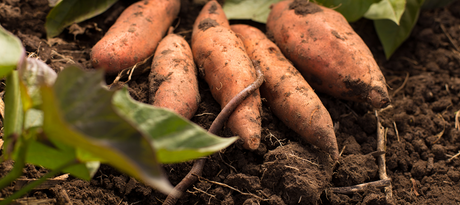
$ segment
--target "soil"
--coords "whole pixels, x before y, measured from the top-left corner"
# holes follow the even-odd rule
[[[392,181],[393,204],[460,204],[460,158],[452,158],[460,149],[460,130],[455,126],[460,94],[460,1],[456,1],[447,7],[422,11],[414,29],[408,40],[387,61],[371,21],[363,19],[351,25],[369,46],[385,76],[392,96],[391,108],[379,112],[379,120],[387,133],[386,154],[387,172]],[[260,148],[253,152],[244,150],[239,142],[207,158],[202,180],[190,187],[177,204],[389,204],[383,188],[370,187],[353,194],[335,194],[329,188],[355,185],[379,180],[377,159],[371,154],[377,149],[377,120],[371,105],[339,100],[324,94],[318,94],[334,121],[339,149],[343,150],[339,163],[332,163],[328,156],[316,148],[300,140],[299,135],[288,128],[264,104],[262,118],[263,134]],[[131,1],[120,1],[103,14],[81,23],[72,25],[56,38],[47,40],[44,26],[46,15],[50,9],[47,0],[0,0],[0,24],[21,39],[29,56],[38,57],[58,72],[68,65],[76,63],[84,68],[91,69],[89,58],[91,48],[104,34]],[[90,182],[71,177],[64,182],[49,189],[30,192],[27,197],[56,199],[56,203],[63,203],[65,192],[73,204],[161,204],[166,196],[107,165],[102,165]],[[212,97],[206,83],[201,78],[199,84],[202,98],[198,111],[191,120],[207,130],[221,108]],[[184,0],[176,32],[190,40],[192,26],[201,6]],[[128,82],[132,96],[137,100],[148,103],[149,87],[147,73]],[[192,162],[164,165],[164,170],[172,184],[177,184],[190,170]],[[47,170],[29,165],[24,170],[25,178],[38,178]],[[12,162],[4,162],[0,167],[1,177],[12,168]],[[11,195],[14,185],[0,191],[0,197]],[[226,137],[233,135],[225,128],[219,135]],[[107,83],[113,82],[114,76],[107,76]],[[265,25],[250,23],[263,29]]]

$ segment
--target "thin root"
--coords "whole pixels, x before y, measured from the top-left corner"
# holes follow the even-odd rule
[[[393,121],[394,129],[395,129],[395,133],[397,137],[398,142],[400,142],[400,138],[398,128],[397,130],[397,126],[395,122],[396,121]]]
[[[447,163],[450,163],[451,161],[459,156],[460,156],[460,150],[459,152],[447,160]]]
[[[365,191],[368,187],[377,187],[377,188],[390,186],[391,185],[391,181],[388,177],[388,179],[382,179],[377,181],[365,183],[357,185],[346,187],[336,187],[330,188],[331,191],[335,193],[348,194],[356,193],[357,192],[361,192]]]
[[[439,133],[435,135],[436,139],[432,144],[434,144],[440,140],[445,131],[446,124],[444,119],[441,114],[438,114],[438,118],[439,117],[442,119],[443,123],[443,130]]]
[[[262,201],[267,201],[271,199],[265,199],[261,197],[251,193],[247,193],[243,192],[238,189],[226,184],[214,181],[212,181],[208,179],[195,175],[201,180],[203,180],[208,182],[214,184],[224,187],[228,188],[239,193],[243,195],[250,196],[258,199]]]
[[[440,22],[440,26],[443,31],[447,37],[452,46],[454,47],[456,51],[460,52],[460,50],[458,46],[453,42],[453,40],[446,30],[445,26],[441,23]]]
[[[408,81],[409,77],[409,73],[406,73],[406,75],[405,79],[403,83],[399,88],[394,91],[396,92],[393,92],[392,96],[393,98],[396,94],[397,93],[404,88]]]

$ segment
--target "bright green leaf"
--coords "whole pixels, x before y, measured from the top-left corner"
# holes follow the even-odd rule
[[[24,113],[22,108],[22,104],[20,95],[18,71],[13,71],[7,75],[6,80],[6,87],[4,100],[5,104],[5,115],[3,120],[4,130],[3,140],[5,141],[4,147],[9,147],[10,143],[12,142],[11,137],[14,133],[18,136],[22,134],[22,129],[24,118]],[[17,153],[13,153],[14,157]],[[11,156],[5,156],[8,157],[13,157]]]
[[[246,19],[251,20],[262,23],[266,23],[268,16],[270,12],[270,5],[274,3],[281,1],[279,0],[253,0],[249,1],[245,0],[226,0],[223,9],[228,19]]]
[[[420,8],[425,0],[407,0],[406,8],[401,18],[400,24],[399,26],[391,20],[375,20],[374,23],[377,33],[382,44],[385,52],[386,57],[388,60],[394,52],[409,36],[418,18],[420,12]]]
[[[58,35],[63,31],[65,27],[88,19],[98,15],[102,13],[112,6],[117,0],[61,0],[48,14],[46,20],[45,26],[48,39]]]
[[[114,103],[117,107],[120,114],[124,115],[149,136],[151,141],[157,152],[159,162],[164,163],[173,163],[186,161],[208,155],[225,148],[237,140],[237,137],[227,138],[218,137],[209,133],[205,130],[193,123],[168,110],[150,105],[138,102],[132,99],[126,89],[122,89],[116,93],[113,99]]]
[[[114,109],[112,105],[113,92],[107,90],[103,85],[103,71],[99,70],[94,72],[86,72],[74,66],[70,66],[60,72],[56,81],[52,87],[48,86],[42,86],[41,91],[43,103],[41,108],[44,112],[44,123],[43,128],[47,136],[51,139],[62,142],[89,152],[95,156],[103,159],[111,165],[124,172],[165,193],[171,192],[173,188],[167,180],[160,168],[154,150],[146,136],[130,123],[121,117]]]
[[[0,25],[0,78],[4,77],[17,67],[20,63],[24,62],[25,56],[25,51],[20,40],[15,36],[6,30]]]
[[[376,20],[388,19],[393,21],[394,22],[398,25],[399,25],[401,17],[405,9],[406,0],[383,0],[378,3],[374,3],[364,15],[364,17],[369,19]]]
[[[337,11],[341,13],[349,22],[353,22],[361,18],[369,9],[372,4],[381,1],[379,0],[316,0],[317,3],[324,6],[335,9]]]
[[[46,145],[32,139],[29,145],[27,153],[26,162],[37,165],[42,166],[49,169],[55,169],[59,167],[64,163],[76,158],[75,149],[72,148],[64,150],[56,149]],[[84,163],[81,163],[68,168],[62,171],[70,174],[82,179],[89,180],[91,179],[90,171],[89,171]]]

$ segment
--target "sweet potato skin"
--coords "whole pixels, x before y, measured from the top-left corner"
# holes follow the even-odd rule
[[[154,58],[152,62],[151,71],[149,76],[150,90],[149,94],[150,98],[150,103],[155,106],[171,109],[175,112],[188,119],[192,118],[198,108],[200,100],[196,67],[193,58],[191,48],[184,38],[175,34],[170,34],[161,40],[155,52]]]
[[[102,68],[109,74],[114,74],[128,67],[129,67],[153,54],[159,42],[165,35],[168,29],[178,14],[180,9],[180,0],[143,0],[133,4],[123,11],[123,12],[101,40],[92,48],[91,57],[92,66],[95,68]]]
[[[265,98],[270,110],[289,127],[300,135],[306,141],[324,150],[330,154],[333,159],[338,160],[338,148],[332,120],[328,112],[314,91],[302,76],[284,56],[276,45],[270,40],[258,29],[254,27],[246,25],[238,24],[230,27],[241,39],[250,58],[258,62],[263,73],[265,81],[260,88],[261,97]]]
[[[361,102],[366,101],[377,108],[388,106],[390,101],[384,77],[372,54],[367,46],[351,27],[341,14],[331,9],[317,5],[307,1],[287,0],[273,4],[267,22],[267,35],[272,38],[287,58],[292,61],[312,87],[321,92],[327,93],[338,98]]]
[[[205,5],[195,23],[192,36],[192,50],[195,61],[200,73],[209,85],[212,94],[215,100],[220,104],[222,108],[235,96],[241,91],[256,80],[256,74],[252,62],[247,55],[242,42],[229,28],[228,23],[219,24],[219,19],[226,18],[221,6],[215,1],[210,1]],[[227,121],[227,126],[231,129],[233,133],[241,137],[244,143],[243,147],[247,149],[253,150],[257,149],[260,143],[261,129],[261,125],[260,110],[261,106],[260,93],[256,91],[239,105]],[[216,9],[209,12],[210,7],[216,7]],[[213,16],[216,12],[219,16]]]

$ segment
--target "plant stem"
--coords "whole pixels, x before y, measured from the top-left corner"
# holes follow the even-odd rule
[[[28,146],[28,142],[22,139],[22,143],[24,143],[24,145],[20,147],[18,153],[18,157],[15,162],[12,170],[4,177],[0,180],[0,190],[3,189],[11,184],[11,183],[22,175],[22,169],[23,169],[25,165],[26,157]],[[15,146],[15,144],[10,144],[10,146]]]
[[[2,201],[0,201],[0,205],[6,205],[12,202],[13,200],[18,198],[22,196],[30,191],[35,187],[39,185],[49,178],[53,177],[64,169],[68,168],[69,167],[80,163],[78,160],[74,159],[70,161],[55,169],[50,172],[49,172],[39,179],[30,183],[23,188]]]

